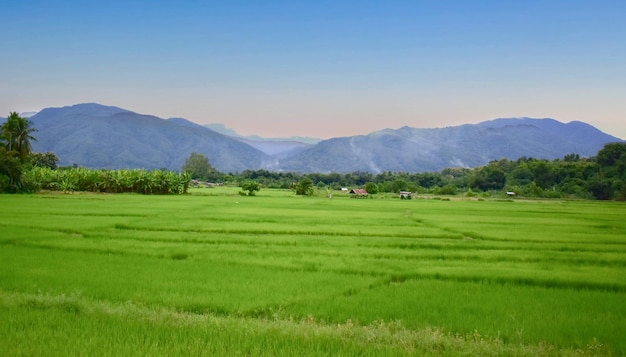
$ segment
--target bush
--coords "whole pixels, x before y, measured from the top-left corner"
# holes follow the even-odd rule
[[[260,191],[260,187],[259,183],[252,181],[248,180],[241,185],[242,191],[240,191],[240,195],[243,191],[246,191],[248,196],[255,196],[255,191]],[[245,195],[247,194],[244,192],[244,196]]]
[[[311,179],[307,177],[303,177],[294,187],[294,192],[295,190],[296,195],[309,195],[309,196],[314,194],[314,188],[313,183]]]

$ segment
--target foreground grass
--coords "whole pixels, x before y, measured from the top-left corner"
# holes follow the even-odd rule
[[[527,202],[411,200],[385,199],[353,200],[337,195],[333,199],[296,197],[285,191],[269,191],[256,197],[242,197],[227,188],[197,191],[188,196],[90,195],[44,195],[0,196],[3,213],[0,223],[0,317],[9,323],[0,327],[0,350],[12,355],[90,354],[321,355],[461,355],[545,355],[578,354],[623,355],[626,351],[623,333],[626,328],[626,227],[624,206],[616,203],[544,201]]]
[[[15,294],[1,294],[0,299],[0,317],[7,323],[0,326],[0,349],[12,355],[145,355],[160,356],[183,355],[221,355],[240,356],[257,355],[286,356],[350,355],[367,356],[429,355],[536,356],[602,354],[611,352],[595,341],[584,349],[557,349],[549,344],[527,345],[520,343],[505,343],[501,340],[486,338],[475,331],[466,335],[453,334],[437,328],[407,329],[398,322],[374,322],[365,326],[356,325],[350,320],[336,324],[322,324],[310,316],[304,320],[265,319],[183,313],[164,309],[152,309],[130,303],[117,304],[89,301],[76,296],[62,296]]]

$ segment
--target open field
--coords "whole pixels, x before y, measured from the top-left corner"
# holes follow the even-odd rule
[[[356,200],[336,193],[332,198],[295,196],[289,191],[263,190],[255,197],[241,197],[234,188],[201,189],[184,196],[148,196],[129,194],[74,194],[0,195],[0,354],[11,355],[403,355],[626,355],[626,207],[623,203],[582,201],[498,201],[377,198]]]

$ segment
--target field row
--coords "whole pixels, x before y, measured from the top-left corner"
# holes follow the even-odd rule
[[[622,273],[626,266],[624,254],[588,252],[582,253],[562,252],[539,254],[533,251],[505,250],[475,250],[463,249],[447,253],[444,248],[416,247],[409,249],[398,249],[378,247],[339,246],[331,247],[323,245],[323,240],[314,246],[303,246],[296,243],[283,243],[276,245],[271,243],[250,245],[240,241],[236,243],[177,243],[129,239],[114,240],[108,239],[87,239],[75,237],[71,239],[63,238],[23,242],[9,241],[2,244],[7,245],[43,248],[49,252],[58,251],[74,251],[95,254],[128,256],[129,262],[135,255],[173,260],[188,260],[200,265],[228,264],[237,266],[268,267],[281,270],[328,272],[363,275],[400,280],[427,278],[462,281],[485,281],[511,284],[608,290],[626,292],[626,285]],[[448,245],[448,250],[452,250],[453,245]],[[349,252],[341,252],[350,248]]]
[[[375,321],[367,325],[359,325],[349,319],[341,323],[329,324],[319,321],[310,315],[302,319],[252,318],[182,312],[162,308],[156,309],[131,303],[118,304],[89,300],[76,295],[43,295],[0,292],[0,317],[9,323],[0,325],[0,350],[10,351],[15,355],[48,355],[51,351],[63,355],[89,354],[138,355],[165,356],[189,354],[199,356],[238,355],[307,356],[333,355],[340,351],[347,356],[412,356],[456,354],[490,356],[549,356],[557,354],[564,356],[578,356],[586,354],[609,354],[610,350],[596,340],[580,349],[560,349],[548,344],[525,344],[521,332],[510,341],[483,336],[476,330],[466,334],[453,333],[437,328],[408,329],[397,321]]]
[[[448,336],[435,344],[456,344],[455,337],[481,336],[495,352],[517,345],[571,348],[580,351],[596,345],[619,354],[626,350],[620,331],[626,330],[626,236],[625,207],[614,203],[580,202],[522,202],[410,200],[366,200],[305,198],[274,192],[267,196],[241,197],[215,191],[210,196],[64,195],[1,196],[2,203],[14,207],[0,222],[0,292],[4,313],[25,324],[30,317],[72,314],[77,324],[90,323],[91,319],[112,319],[89,312],[92,305],[171,312],[192,319],[220,319],[233,326],[260,324],[271,330],[294,323],[296,331],[306,331],[311,320],[323,331],[350,323],[377,338],[388,332],[370,329],[378,324],[393,324],[409,335],[427,339],[432,333]],[[365,345],[368,351],[385,351],[385,347],[330,334],[355,355]],[[59,300],[69,296],[76,302],[43,309],[12,300]],[[424,352],[411,343],[407,350],[391,346],[390,354]]]

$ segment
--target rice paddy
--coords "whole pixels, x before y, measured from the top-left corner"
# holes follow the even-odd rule
[[[132,194],[70,194],[0,195],[0,350],[5,355],[433,355],[626,355],[626,205],[617,202],[438,199],[402,200],[390,197],[356,200],[336,192],[332,198],[295,196],[289,191],[263,190],[254,197],[239,196],[234,188],[195,189],[183,196],[147,196]]]

